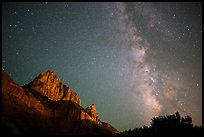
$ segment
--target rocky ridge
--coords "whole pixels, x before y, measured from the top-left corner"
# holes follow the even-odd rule
[[[37,92],[38,92],[44,96],[49,97],[47,98],[54,101],[65,100],[70,100],[82,106],[81,101],[81,100],[77,95],[77,93],[71,90],[70,87],[68,87],[62,83],[58,77],[50,70],[46,71],[48,72],[43,72],[31,82],[27,85],[26,86],[28,89],[33,90]]]
[[[72,101],[79,105],[80,106],[82,106],[81,100],[78,96],[76,92],[72,90],[61,82],[57,75],[55,75],[53,71],[49,70],[45,72],[43,72],[38,76],[31,82],[27,85],[24,86],[26,89],[31,90],[35,92],[37,92],[44,96],[49,97],[47,98],[53,101],[58,101],[63,100]],[[96,108],[92,103],[92,105],[86,108],[85,111],[81,111],[79,115],[78,113],[77,119],[82,119],[80,120],[87,119],[93,121],[99,124],[101,124],[98,114],[96,110]],[[69,113],[70,117],[72,117],[71,115],[73,114]]]
[[[77,96],[76,92],[73,91],[68,87],[62,83],[59,79],[53,72],[49,70],[42,73],[31,82],[23,87],[17,84],[8,76],[6,72],[2,68],[2,104],[3,110],[2,115],[7,119],[14,121],[14,123],[23,127],[23,132],[32,131],[33,128],[38,128],[38,132],[43,132],[51,130],[53,131],[49,133],[60,133],[64,134],[75,133],[82,133],[86,134],[87,132],[95,133],[92,130],[98,133],[106,133],[110,134],[119,132],[109,124],[104,122],[100,121],[98,114],[96,110],[96,106],[93,104],[85,109],[81,107],[81,99]],[[80,125],[75,126],[77,122]],[[59,127],[56,130],[56,125]],[[73,131],[73,125],[75,125]],[[94,124],[89,123],[93,122]],[[25,124],[24,126],[21,124]],[[18,121],[21,120],[21,122]]]

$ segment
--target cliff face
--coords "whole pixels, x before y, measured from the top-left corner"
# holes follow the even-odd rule
[[[92,105],[87,107],[85,110],[89,115],[92,115],[90,116],[94,119],[92,120],[99,124],[101,124],[98,114],[96,110],[96,107],[93,103]]]
[[[77,95],[77,93],[71,90],[70,87],[68,87],[62,83],[58,77],[50,70],[43,72],[38,76],[31,82],[27,85],[25,87],[26,89],[31,90],[34,92],[37,92],[44,96],[53,101],[58,101],[63,100],[72,101],[79,105],[80,106],[82,106],[81,100]],[[96,123],[101,124],[96,108],[94,104],[92,104],[92,105],[86,108],[85,111],[79,111],[81,112],[75,111],[69,111],[67,115],[68,115],[69,119],[76,120],[82,120],[87,119]]]
[[[4,114],[8,115],[12,117],[19,117],[25,113],[29,113],[29,112],[33,111],[33,113],[37,113],[42,115],[46,115],[48,116],[50,112],[40,101],[33,96],[34,95],[27,90],[26,90],[22,87],[14,82],[13,81],[7,74],[6,72],[2,70],[2,105],[3,109],[2,113],[4,116]],[[13,115],[14,112],[17,115]],[[30,109],[25,109],[28,108]],[[9,112],[13,112],[11,113]],[[22,111],[23,110],[25,111]]]
[[[8,76],[6,72],[2,68],[2,116],[4,119],[4,121],[13,122],[13,124],[20,128],[19,130],[24,133],[42,134],[107,134],[114,134],[118,131],[107,123],[100,121],[96,108],[93,104],[85,109],[81,108],[81,101],[77,94],[68,87],[62,84],[59,79],[52,71],[48,71],[44,73],[42,73],[31,82],[23,87],[22,87],[16,83]],[[6,131],[10,133],[10,131]]]
[[[70,100],[82,106],[81,101],[81,99],[77,96],[76,92],[72,91],[70,88],[63,84],[57,76],[50,70],[46,71],[48,72],[43,72],[30,83],[26,86],[28,89],[33,90],[37,92],[38,92],[44,96],[49,97],[47,98],[54,101],[65,100]]]

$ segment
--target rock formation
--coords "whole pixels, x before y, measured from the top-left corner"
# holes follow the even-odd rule
[[[9,128],[15,127],[14,129],[15,133],[26,134],[85,134],[114,134],[119,132],[109,124],[104,122],[100,121],[95,105],[93,104],[85,109],[81,108],[81,101],[77,94],[68,87],[60,82],[59,78],[50,70],[44,73],[42,73],[31,82],[23,87],[17,84],[8,76],[6,72],[2,68],[2,116],[4,124],[3,127],[5,133],[12,134],[12,131],[6,130],[5,125],[13,125]]]
[[[33,90],[37,92],[38,92],[44,96],[49,97],[47,98],[54,101],[65,100],[70,100],[82,106],[81,101],[81,99],[77,96],[76,92],[72,91],[70,88],[63,84],[57,76],[50,70],[46,71],[48,72],[43,72],[30,83],[27,85],[26,86],[28,89]]]
[[[34,111],[38,113],[43,115],[48,114],[50,113],[40,101],[34,97],[32,93],[22,87],[14,82],[13,81],[7,74],[6,72],[2,70],[2,102],[3,110],[2,112],[4,116],[4,113],[10,115],[9,111],[10,112],[15,112],[16,114],[17,115],[13,115],[11,114],[11,117],[15,117],[20,116],[25,112]],[[22,109],[26,110],[23,112],[20,110]],[[24,109],[25,107],[29,108],[31,109]],[[47,111],[47,113],[44,112]]]
[[[99,124],[101,124],[98,114],[96,110],[96,107],[93,103],[90,107],[89,105],[85,110],[86,112],[92,116],[93,120],[94,121]]]

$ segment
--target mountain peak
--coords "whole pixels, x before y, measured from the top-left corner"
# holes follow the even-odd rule
[[[53,73],[55,72],[49,69],[45,72],[40,73],[46,75],[54,75],[57,76]]]
[[[47,98],[54,101],[65,100],[70,100],[80,105],[81,107],[81,100],[77,95],[77,93],[73,91],[68,87],[61,82],[57,75],[55,75],[53,71],[49,70],[45,71],[47,72],[43,72],[39,75],[31,82],[26,86],[27,88],[35,91],[38,92],[43,95],[47,97],[49,97]]]
[[[93,117],[95,121],[99,122],[100,120],[98,114],[96,110],[96,106],[93,104],[89,106],[84,110]]]
[[[55,73],[51,70],[49,69],[45,72],[48,73]]]
[[[61,82],[57,76],[50,70],[40,73],[33,81],[26,85],[22,87],[10,79],[9,75],[2,68],[2,98],[3,112],[3,116],[14,124],[14,128],[23,133],[29,133],[36,134],[34,133],[59,134],[114,134],[118,134],[118,131],[109,124],[104,122],[100,121],[98,114],[96,110],[96,106],[93,104],[86,108],[87,109],[82,108],[80,99],[75,92]],[[13,127],[4,127],[7,128],[9,133]],[[69,100],[67,101],[60,101],[62,100]],[[5,126],[9,124],[4,124]]]
[[[58,78],[59,79],[57,75],[55,75],[53,71],[48,69],[46,72],[43,72],[38,75],[35,79],[41,79],[46,77],[49,78]]]

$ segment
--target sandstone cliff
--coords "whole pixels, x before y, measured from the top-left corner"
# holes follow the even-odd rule
[[[49,97],[47,98],[54,101],[65,100],[70,100],[82,106],[81,101],[81,100],[77,95],[77,93],[73,91],[68,87],[62,83],[58,77],[50,70],[46,71],[48,72],[43,72],[30,83],[27,85],[26,86],[28,89],[33,90],[37,92],[38,92],[44,96]]]
[[[44,73],[42,73],[31,82],[29,84],[22,87],[16,83],[8,76],[6,72],[2,68],[2,117],[6,122],[11,123],[19,129],[20,133],[28,134],[32,133],[33,134],[114,134],[118,132],[118,131],[107,123],[100,121],[95,105],[93,104],[85,109],[81,108],[81,101],[77,94],[68,87],[62,84],[57,76],[53,72],[49,70]],[[9,130],[5,131],[11,133],[12,132]],[[7,123],[3,125],[8,125]]]
[[[92,105],[87,107],[85,110],[89,115],[92,115],[90,116],[94,119],[92,120],[99,124],[101,124],[98,114],[97,110],[96,112],[96,107],[93,103]]]
[[[76,103],[80,106],[82,106],[81,100],[77,95],[77,93],[71,90],[70,87],[68,87],[62,83],[58,77],[50,70],[43,72],[38,76],[31,82],[27,85],[24,86],[26,89],[31,90],[34,92],[37,92],[44,96],[49,97],[47,98],[53,101],[68,100],[72,101]],[[69,111],[67,115],[68,115],[69,119],[75,120],[79,120],[80,119],[82,120],[86,119],[98,123],[96,124],[101,124],[96,108],[94,104],[92,104],[92,105],[86,108],[85,111],[75,112],[77,111]]]
[[[2,114],[7,113],[5,114],[12,116],[10,117],[15,117],[20,116],[24,113],[28,113],[31,111],[33,111],[33,113],[39,113],[39,114],[48,116],[51,111],[48,110],[39,100],[34,97],[32,93],[22,87],[14,82],[13,81],[7,74],[6,72],[2,70],[2,103],[3,109]],[[12,112],[17,114],[15,115],[14,115],[8,112]],[[28,109],[24,109],[25,108],[30,108]],[[23,108],[24,110],[23,112],[22,110]]]

